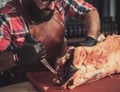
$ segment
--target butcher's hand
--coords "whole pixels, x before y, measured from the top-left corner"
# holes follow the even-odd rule
[[[83,41],[79,43],[81,44],[78,45],[83,46],[92,46],[96,45],[97,41],[97,40],[91,37],[85,37],[87,38]]]
[[[15,52],[17,55],[18,59],[17,64],[23,67],[27,66],[25,67],[31,67],[35,65],[36,64],[40,64],[40,60],[47,58],[46,57],[46,52],[45,48],[42,43],[38,41],[34,42],[30,42],[25,40],[23,45],[22,48],[17,48],[15,51]]]

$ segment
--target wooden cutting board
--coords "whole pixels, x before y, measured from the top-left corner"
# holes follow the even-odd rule
[[[28,72],[27,75],[29,79],[33,84],[40,92],[120,92],[120,74],[116,74],[111,76],[112,77],[106,77],[97,81],[87,84],[84,84],[72,90],[59,90],[59,88],[53,84],[52,80],[54,77],[54,75],[50,72],[44,71],[46,72]]]

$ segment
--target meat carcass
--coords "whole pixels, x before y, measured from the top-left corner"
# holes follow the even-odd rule
[[[97,43],[97,45],[91,47],[81,46],[76,47],[71,49],[66,55],[59,59],[58,60],[56,64],[56,69],[58,73],[58,75],[54,79],[54,83],[59,85],[61,89],[72,89],[85,83],[89,83],[100,79],[104,77],[109,76],[112,74],[116,73],[120,73],[120,36],[118,35],[110,35],[112,36],[107,36],[105,40],[101,42]]]

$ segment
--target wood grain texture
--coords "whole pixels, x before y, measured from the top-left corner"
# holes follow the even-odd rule
[[[0,88],[0,92],[38,92],[38,90],[30,83],[32,82],[26,81],[28,82],[23,82],[16,84],[15,84],[8,86],[2,87]]]

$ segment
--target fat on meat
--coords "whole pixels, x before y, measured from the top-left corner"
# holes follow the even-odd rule
[[[74,48],[75,47],[70,48],[66,54],[66,55],[61,58],[58,59],[56,63],[56,70],[58,74],[53,80],[54,83],[60,86],[60,89],[74,89],[74,88],[79,86],[85,83],[89,83],[111,75],[115,73],[120,73],[120,36],[118,35],[110,35],[106,37],[105,40],[98,43],[97,44],[97,45],[90,47],[83,46],[79,46]],[[71,52],[69,52],[73,50],[74,50],[73,54],[73,58],[69,58],[71,57]],[[71,67],[72,65],[72,69],[71,71]],[[67,74],[65,73],[66,71],[67,73]],[[67,60],[69,59],[70,61]],[[73,60],[70,60],[71,59]],[[69,63],[66,63],[67,62]],[[65,65],[66,64],[68,65]]]

